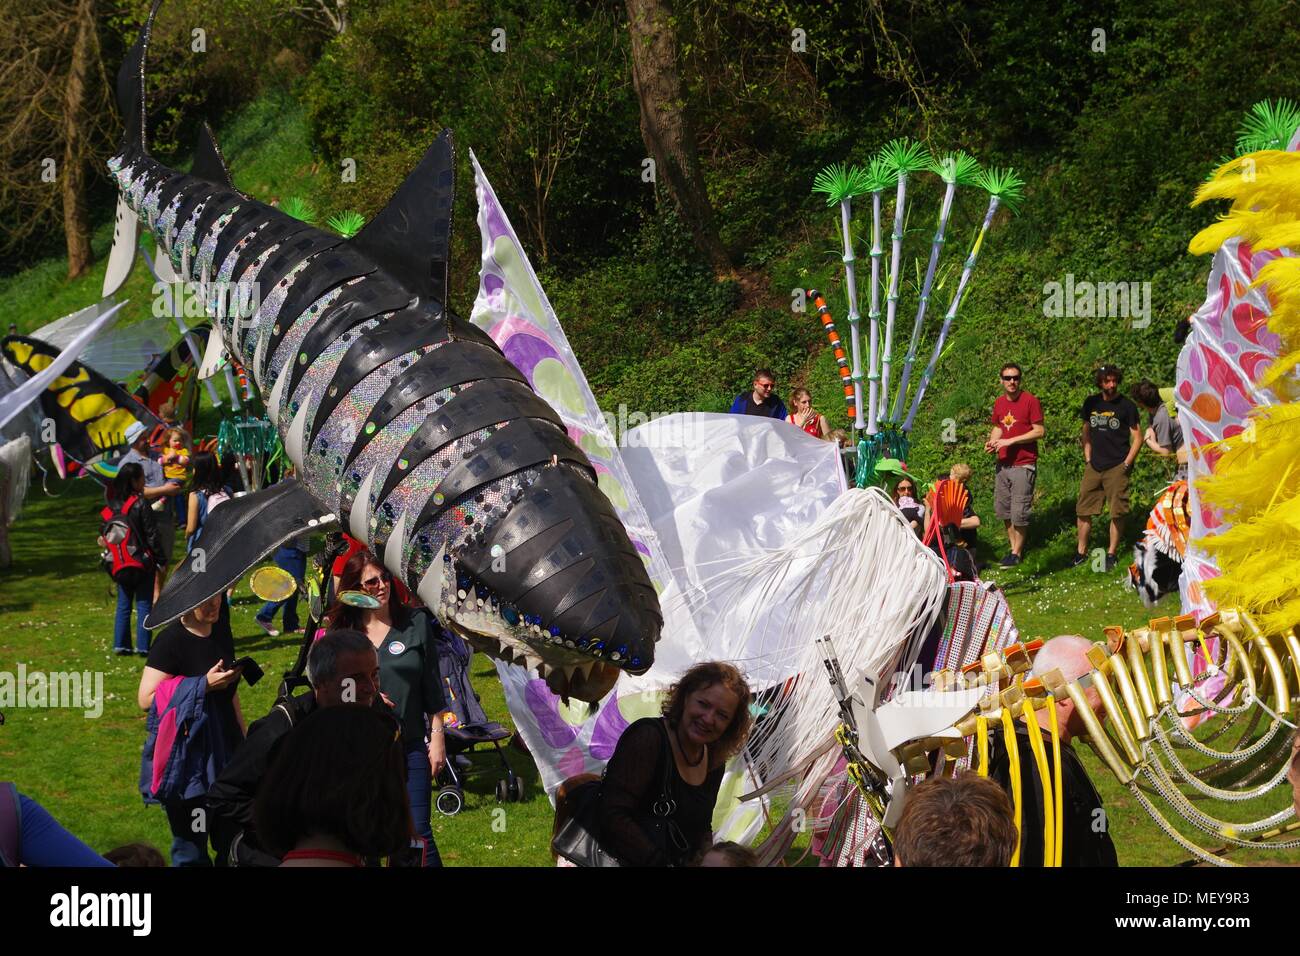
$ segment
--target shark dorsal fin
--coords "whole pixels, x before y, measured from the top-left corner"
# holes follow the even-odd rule
[[[116,100],[125,126],[123,144],[124,151],[128,153],[141,152],[147,154],[144,65],[152,28],[162,0],[154,0],[138,36],[123,61],[116,80]]]
[[[350,242],[353,247],[389,272],[408,289],[423,298],[445,306],[449,280],[449,264],[455,181],[455,159],[452,132],[445,128],[426,152],[420,162],[398,188],[387,204]]]
[[[190,175],[221,185],[233,188],[231,177],[210,125],[205,121],[200,128],[197,146]]]

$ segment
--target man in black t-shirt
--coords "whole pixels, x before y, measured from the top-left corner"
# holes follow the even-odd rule
[[[1123,519],[1129,509],[1128,476],[1142,443],[1137,406],[1118,392],[1123,375],[1116,366],[1107,364],[1097,370],[1095,380],[1101,392],[1087,397],[1082,407],[1082,441],[1085,463],[1076,509],[1078,540],[1077,553],[1072,565],[1077,566],[1087,561],[1088,540],[1093,518],[1100,514],[1104,501],[1109,509],[1110,522],[1109,541],[1105,567],[1108,572],[1115,567],[1123,526]]]

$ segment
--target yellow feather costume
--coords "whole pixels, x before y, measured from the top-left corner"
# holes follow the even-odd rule
[[[1300,389],[1295,370],[1300,363],[1300,258],[1289,252],[1300,247],[1300,153],[1269,150],[1244,155],[1225,164],[1198,191],[1195,204],[1220,197],[1234,201],[1229,213],[1194,237],[1188,248],[1194,253],[1211,253],[1231,237],[1239,236],[1257,250],[1282,250],[1283,255],[1260,268],[1253,285],[1264,286],[1273,309],[1267,327],[1283,340],[1278,357],[1259,382],[1292,403],[1255,407],[1247,431],[1216,444],[1222,454],[1213,474],[1199,480],[1198,489],[1204,502],[1220,509],[1231,526],[1196,543],[1216,559],[1221,575],[1203,582],[1207,592],[1222,606],[1236,606],[1252,612],[1266,632],[1284,632],[1300,622],[1300,404],[1294,401]]]

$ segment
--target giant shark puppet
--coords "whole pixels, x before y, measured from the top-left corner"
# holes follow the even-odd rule
[[[191,173],[177,173],[154,160],[147,149],[144,68],[150,33],[161,0],[157,0],[117,79],[117,99],[127,125],[121,148],[108,164],[119,189],[117,242],[108,266],[110,273],[128,268],[140,222],[150,229],[181,281],[196,282],[213,324],[213,349],[225,348],[251,372],[298,477],[223,505],[205,525],[203,553],[190,556],[168,582],[147,623],[157,628],[225,588],[281,542],[308,529],[341,527],[365,543],[450,628],[493,657],[526,665],[559,694],[595,702],[623,673],[642,674],[651,667],[663,618],[650,577],[585,453],[571,438],[557,414],[487,334],[447,308],[455,153],[450,131],[443,131],[385,208],[349,241],[309,226],[235,190],[209,127],[204,127]]]

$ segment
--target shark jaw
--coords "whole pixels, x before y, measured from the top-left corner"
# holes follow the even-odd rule
[[[511,606],[501,604],[486,586],[476,583],[471,576],[448,561],[435,563],[443,566],[439,590],[441,599],[433,608],[444,625],[464,639],[475,649],[497,660],[522,666],[544,679],[552,692],[563,698],[574,698],[595,704],[609,693],[623,670],[632,671],[641,661],[627,658],[601,641],[564,636],[557,628],[545,626],[539,617],[522,614]]]

